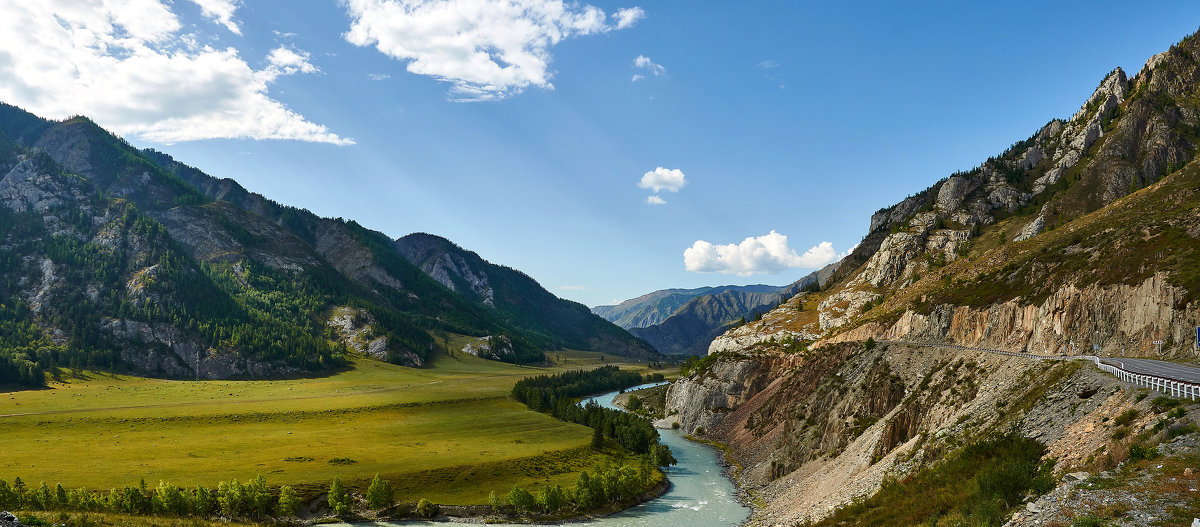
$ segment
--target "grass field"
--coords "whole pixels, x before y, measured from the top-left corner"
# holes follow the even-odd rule
[[[485,503],[489,491],[505,492],[515,484],[528,486],[541,482],[572,483],[578,472],[609,457],[589,450],[591,430],[534,412],[506,397],[514,382],[525,376],[602,365],[599,353],[560,352],[553,367],[520,367],[462,355],[438,357],[431,368],[416,369],[359,359],[350,370],[325,378],[260,381],[196,381],[149,379],[92,372],[64,373],[46,390],[0,392],[0,472],[7,480],[19,475],[29,484],[60,482],[68,488],[104,489],[137,484],[143,477],[151,487],[162,481],[188,486],[265,475],[271,485],[287,484],[315,492],[336,476],[352,486],[363,485],[377,473],[397,483],[401,500],[414,501],[422,496],[443,504]],[[610,355],[607,362],[645,370],[645,364],[623,364]]]

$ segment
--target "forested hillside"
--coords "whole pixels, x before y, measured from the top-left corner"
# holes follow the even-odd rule
[[[353,352],[400,364],[420,366],[449,342],[443,335],[504,336],[513,344],[516,360],[541,361],[543,352],[565,344],[617,354],[653,352],[619,328],[586,327],[568,341],[552,331],[561,321],[533,311],[519,317],[448,289],[410,263],[387,236],[347,220],[321,218],[305,210],[281,205],[245,190],[233,181],[216,179],[154,150],[138,150],[82,116],[60,122],[45,120],[10,105],[0,106],[0,383],[42,385],[45,373],[61,367],[118,369],[159,376],[210,378],[274,376],[339,368]]]

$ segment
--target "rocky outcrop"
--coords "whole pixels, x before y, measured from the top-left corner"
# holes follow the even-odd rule
[[[260,217],[246,212],[227,202],[216,202],[205,206],[178,207],[151,215],[169,230],[172,237],[184,244],[195,258],[212,263],[234,263],[244,257],[248,257],[270,268],[283,271],[298,272],[319,266],[319,259],[306,244],[281,227]]]
[[[37,168],[33,160],[27,159],[20,162],[0,179],[0,203],[15,213],[32,212],[42,214],[47,213],[69,202],[86,202],[85,193],[78,180],[73,180],[61,175],[50,174]]]
[[[403,290],[403,284],[376,263],[370,251],[355,239],[345,226],[336,221],[322,220],[315,229],[313,247],[320,256],[333,265],[335,269],[359,282],[369,286],[379,285],[401,291]]]
[[[495,293],[489,282],[487,273],[483,266],[469,260],[466,252],[455,246],[456,251],[447,250],[449,241],[432,235],[413,234],[396,240],[395,247],[408,261],[419,267],[429,276],[451,290],[473,297],[478,301],[490,307],[495,307]]]
[[[942,305],[925,314],[909,309],[895,322],[885,327],[875,324],[869,324],[830,338],[829,342],[849,342],[873,337],[879,339],[949,342],[967,346],[987,347],[1052,355],[1098,352],[1105,355],[1153,356],[1156,350],[1151,341],[1162,340],[1172,343],[1191,343],[1196,326],[1200,326],[1200,306],[1189,304],[1179,310],[1186,291],[1171,284],[1162,272],[1136,285],[1123,284],[1080,287],[1069,285],[1057,291],[1039,304],[1028,304],[1016,299],[982,308]],[[1181,357],[1198,358],[1189,344],[1165,347]]]
[[[1039,215],[1038,217],[1028,223],[1013,240],[1014,242],[1018,242],[1026,240],[1040,233],[1044,227],[1045,223],[1045,219],[1044,215]]]
[[[673,427],[676,422],[681,429],[700,435],[716,426],[727,413],[737,409],[751,397],[765,387],[769,379],[770,364],[750,357],[731,357],[715,363],[704,371],[682,379],[670,386],[666,396],[666,409],[668,416],[656,424],[662,427]]]
[[[303,373],[301,369],[288,365],[282,361],[263,362],[250,359],[231,351],[221,351],[210,348],[194,335],[166,323],[150,323],[111,318],[101,321],[100,330],[113,338],[119,346],[121,360],[129,364],[136,370],[157,375],[180,378],[213,379],[275,377]]]
[[[511,341],[508,337],[502,335],[498,336],[491,336],[479,338],[472,342],[470,342],[462,348],[462,352],[485,359],[508,362],[512,362],[516,359],[516,354]]]

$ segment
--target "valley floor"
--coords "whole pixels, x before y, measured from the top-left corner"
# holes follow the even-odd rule
[[[398,500],[414,502],[423,497],[441,504],[484,504],[492,490],[501,495],[513,487],[574,482],[578,473],[610,458],[588,448],[592,431],[527,409],[507,396],[514,383],[525,376],[610,364],[594,353],[560,352],[553,366],[540,368],[514,366],[462,355],[438,357],[431,368],[413,369],[362,359],[347,371],[323,378],[251,381],[200,381],[149,379],[93,372],[65,372],[46,390],[0,392],[0,479],[22,478],[29,486],[60,483],[67,488],[107,489],[138,485],[142,478],[152,488],[162,481],[183,486],[216,486],[220,481],[248,480],[262,473],[270,485],[291,485],[308,498],[321,494],[334,477],[361,491],[376,473],[396,483]]]

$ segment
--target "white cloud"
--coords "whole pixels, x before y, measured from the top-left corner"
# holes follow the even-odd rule
[[[645,77],[644,75],[640,74],[634,74],[632,77],[631,82],[637,82],[644,79]]]
[[[787,237],[772,230],[769,234],[757,237],[749,237],[737,244],[717,245],[701,240],[696,241],[692,246],[684,251],[685,270],[706,273],[714,272],[744,276],[762,273],[774,273],[793,268],[817,268],[833,261],[838,257],[831,242],[825,241],[809,249],[802,256],[788,246]]]
[[[368,73],[367,75],[370,80],[377,81],[381,81],[385,80],[390,79],[390,74]]]
[[[0,8],[0,99],[42,116],[60,118],[83,114],[117,133],[165,143],[216,138],[284,139],[342,144],[353,143],[293,111],[269,96],[269,85],[282,75],[315,71],[306,53],[279,47],[266,58],[266,68],[255,71],[234,48],[216,49],[198,44],[194,36],[181,32],[182,25],[165,0],[137,0],[125,2],[81,2],[70,0],[47,0],[36,2],[4,2]]]
[[[757,64],[755,68],[762,69],[772,69],[777,68],[781,65],[773,60],[766,60]]]
[[[305,73],[315,73],[320,71],[309,62],[310,55],[306,52],[293,50],[286,47],[280,47],[271,51],[267,56],[268,68],[262,72],[271,80],[283,75],[290,75],[298,72]]]
[[[615,23],[609,23],[607,14],[599,8],[556,0],[343,0],[353,22],[343,38],[357,46],[373,46],[388,57],[407,62],[406,69],[412,73],[431,76],[450,85],[451,99],[458,101],[474,101],[502,99],[519,93],[530,86],[553,90],[550,48],[567,38],[628,28],[644,15],[640,8],[619,9],[613,16]]]
[[[190,0],[195,4],[200,6],[202,15],[225,27],[234,34],[242,35],[239,25],[233,19],[233,15],[240,6],[241,0]]]
[[[638,185],[641,188],[645,188],[650,189],[654,192],[660,192],[665,189],[671,192],[677,192],[687,183],[685,175],[680,169],[667,169],[661,166],[652,171],[647,172],[643,175]]]
[[[632,8],[625,8],[619,9],[613,16],[616,21],[616,29],[627,29],[646,16],[642,8],[638,7],[634,7]]]
[[[652,195],[647,197],[645,202],[650,205],[663,205],[667,203],[664,199],[657,195]]]
[[[655,76],[660,76],[665,74],[665,67],[655,63],[649,58],[643,55],[640,55],[634,59],[633,64],[635,68],[648,70],[650,72]],[[640,76],[635,75],[635,81],[639,80]]]

